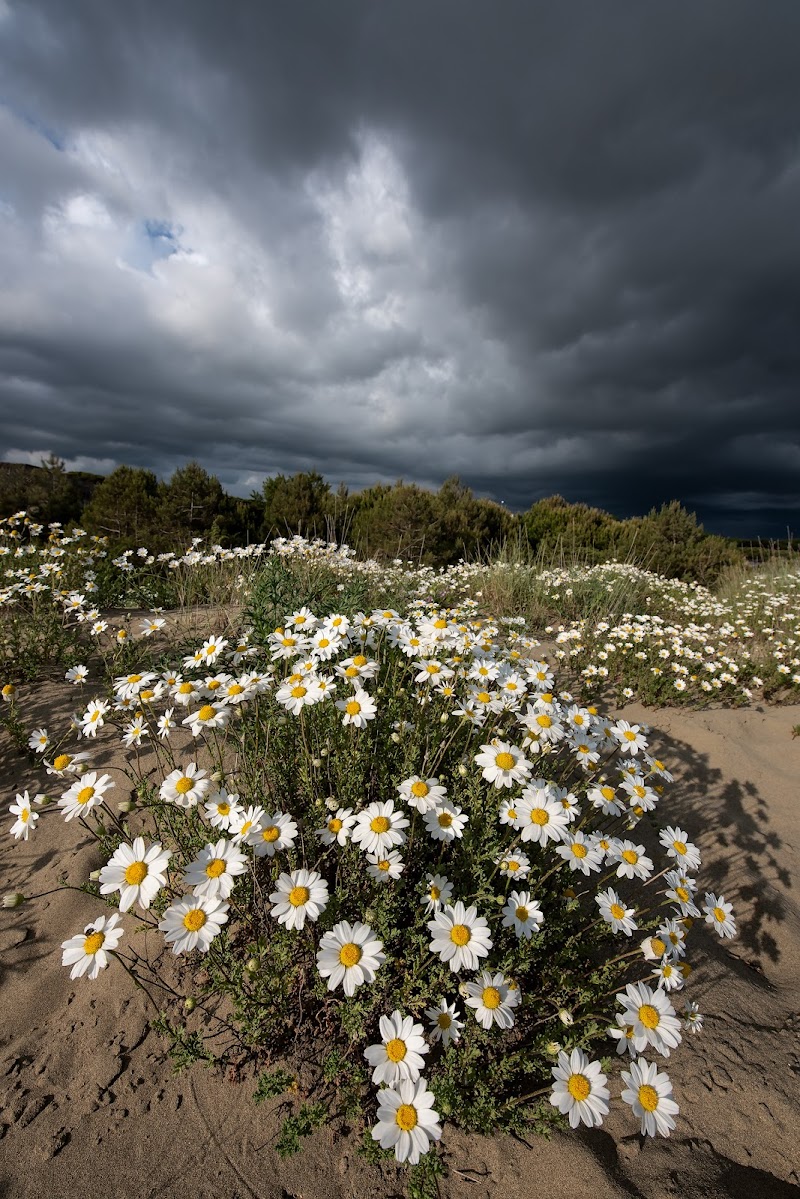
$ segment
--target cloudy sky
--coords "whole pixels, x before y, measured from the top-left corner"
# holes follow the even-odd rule
[[[35,462],[51,449],[77,468],[107,471],[120,462],[150,466],[163,476],[191,456],[219,475],[227,489],[245,495],[271,473],[313,468],[354,488],[400,477],[434,487],[451,474],[516,509],[554,491],[629,516],[675,496],[696,510],[709,528],[746,536],[800,534],[800,8],[796,0],[665,3],[438,0],[225,0],[0,0],[0,459]]]

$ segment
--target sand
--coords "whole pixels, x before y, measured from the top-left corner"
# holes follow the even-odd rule
[[[671,1139],[644,1140],[619,1100],[602,1129],[531,1140],[467,1136],[447,1125],[443,1139],[450,1172],[439,1188],[443,1199],[605,1199],[614,1196],[774,1199],[800,1195],[800,861],[800,740],[790,738],[800,707],[704,711],[650,710],[632,706],[621,714],[652,726],[652,744],[676,775],[665,812],[692,831],[704,854],[701,882],[734,902],[741,932],[737,940],[723,943],[702,931],[689,996],[707,1013],[704,1033],[686,1039],[667,1064],[682,1111]],[[59,944],[100,912],[98,902],[71,890],[0,915],[2,1022],[0,1041],[0,1195],[7,1199],[107,1199],[112,1196],[287,1199],[331,1199],[404,1194],[402,1171],[368,1165],[356,1152],[357,1136],[322,1129],[293,1158],[282,1160],[273,1147],[287,1106],[279,1099],[257,1107],[251,1100],[252,1081],[198,1065],[176,1077],[164,1055],[164,1042],[149,1030],[145,999],[119,967],[106,972],[95,983],[72,981],[60,964]],[[0,890],[45,891],[65,869],[76,883],[102,862],[81,828],[45,819],[28,845],[2,832]],[[75,695],[64,685],[21,689],[28,719],[55,727],[71,709]],[[42,781],[4,737],[0,742],[0,770],[5,806],[20,788],[42,789]]]

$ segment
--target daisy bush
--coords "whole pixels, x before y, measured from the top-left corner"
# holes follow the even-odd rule
[[[689,832],[670,821],[666,791],[672,775],[648,750],[648,729],[606,716],[560,685],[553,669],[518,627],[479,618],[475,599],[447,608],[419,599],[402,614],[391,607],[355,612],[290,608],[275,627],[248,641],[213,634],[178,661],[145,662],[95,689],[63,735],[32,730],[31,750],[48,769],[47,794],[16,796],[9,833],[20,839],[38,835],[42,817],[80,823],[99,838],[105,862],[92,880],[70,880],[87,892],[87,926],[63,942],[63,965],[93,984],[107,967],[127,969],[146,992],[178,1057],[252,1061],[260,1071],[259,1098],[292,1088],[305,1100],[281,1142],[287,1148],[323,1118],[365,1123],[365,1148],[427,1171],[448,1122],[484,1132],[601,1124],[612,1103],[626,1105],[643,1133],[669,1135],[678,1109],[664,1063],[686,1032],[700,1029],[703,1016],[683,996],[698,922],[726,938],[736,934],[731,905],[698,885],[701,858]],[[95,752],[113,744],[124,754],[125,769],[95,769]],[[102,900],[116,910],[99,916]]]

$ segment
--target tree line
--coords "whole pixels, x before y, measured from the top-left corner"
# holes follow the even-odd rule
[[[66,471],[63,461],[52,455],[38,467],[0,463],[0,516],[25,508],[38,523],[77,524],[91,532],[107,536],[114,549],[145,546],[155,551],[187,547],[194,537],[232,547],[297,534],[350,544],[365,556],[437,566],[502,552],[546,565],[626,560],[671,576],[711,583],[726,566],[743,561],[743,553],[734,540],[706,533],[695,516],[675,500],[643,516],[621,520],[604,511],[556,495],[535,501],[524,513],[512,513],[503,505],[477,496],[457,477],[448,478],[436,492],[411,483],[377,484],[354,494],[342,483],[336,490],[316,471],[272,476],[247,499],[226,494],[218,479],[194,460],[178,468],[167,482],[143,467],[119,466],[106,477]]]

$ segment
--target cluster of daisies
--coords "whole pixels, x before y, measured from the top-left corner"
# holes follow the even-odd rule
[[[196,753],[160,778],[159,803],[200,818],[208,840],[192,860],[144,834],[122,842],[97,877],[101,896],[112,897],[118,908],[63,943],[63,961],[73,976],[94,979],[120,949],[126,912],[148,911],[163,890],[168,900],[157,926],[174,953],[209,952],[232,918],[231,895],[251,875],[269,879],[269,915],[307,945],[328,991],[350,998],[393,966],[376,931],[355,913],[328,927],[332,882],[324,874],[340,854],[359,854],[376,886],[401,887],[425,865],[424,886],[412,897],[432,955],[449,969],[453,993],[429,996],[424,1025],[397,1009],[379,1019],[380,1040],[364,1050],[377,1091],[378,1119],[371,1135],[400,1160],[414,1163],[442,1133],[434,1095],[422,1073],[433,1046],[457,1046],[473,1025],[498,1038],[514,1027],[524,1006],[538,1003],[512,974],[491,965],[501,936],[528,946],[563,905],[588,894],[591,920],[626,945],[640,932],[646,910],[663,910],[662,922],[624,955],[645,968],[647,980],[627,985],[608,1033],[618,1052],[631,1058],[622,1093],[647,1134],[670,1133],[677,1109],[668,1076],[643,1055],[668,1056],[686,1030],[699,1031],[703,1019],[694,1003],[679,1018],[669,996],[682,990],[687,976],[686,943],[693,921],[700,917],[723,938],[736,935],[731,906],[723,897],[697,891],[700,852],[683,829],[667,824],[658,835],[658,868],[636,826],[655,811],[670,773],[647,749],[647,729],[621,720],[611,722],[564,690],[556,694],[553,670],[519,629],[477,620],[470,604],[455,613],[419,602],[405,618],[392,609],[320,618],[305,606],[288,615],[260,652],[249,641],[210,636],[174,673],[143,670],[114,678],[105,697],[94,698],[73,718],[71,734],[81,744],[112,728],[134,753],[148,738],[168,750],[178,725],[196,741]],[[409,684],[409,720],[393,723],[390,737],[398,742],[433,719],[445,738],[462,726],[476,745],[451,763],[397,780],[394,793],[350,808],[326,796],[326,819],[305,828],[306,810],[277,810],[238,790],[236,771],[215,770],[238,710],[289,720],[311,720],[321,708],[334,715],[347,745],[382,718],[380,682],[390,668]],[[66,784],[55,806],[25,792],[11,808],[13,836],[27,840],[47,806],[83,820],[108,802],[114,779],[91,768],[88,755],[36,728],[29,742],[52,776]],[[608,1108],[607,1078],[579,1045],[557,1046],[550,1101],[575,1124],[599,1125]],[[462,844],[477,821],[494,821],[502,851],[490,865],[498,903],[472,903],[452,879]],[[461,784],[470,774],[482,793],[478,810]],[[66,677],[77,687],[87,686],[88,672],[79,664]],[[634,893],[658,883],[638,904]],[[559,1015],[568,1030],[574,1017],[566,1010]]]

